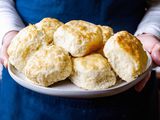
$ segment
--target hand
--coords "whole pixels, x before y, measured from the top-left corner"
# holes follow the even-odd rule
[[[9,44],[10,46],[11,41],[15,36],[18,32],[16,31],[12,31],[8,32],[5,36],[4,35],[3,42],[1,50],[1,56],[0,61],[6,68],[8,65],[8,56],[7,51]]]
[[[148,33],[144,34],[138,36],[136,37],[140,40],[143,45],[144,49],[150,53],[153,61],[156,65],[160,65],[160,40],[155,36],[151,34],[146,34]],[[151,74],[151,72],[149,72],[149,73],[144,80],[143,80],[135,86],[136,91],[140,92],[144,87],[149,79]]]

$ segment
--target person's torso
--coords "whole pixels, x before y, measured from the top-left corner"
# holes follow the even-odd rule
[[[30,23],[34,24],[34,23],[38,22],[45,17],[51,17],[56,18],[63,22],[66,22],[75,19],[79,19],[84,20],[95,23],[96,24],[108,25],[112,27],[113,27],[114,31],[116,32],[120,30],[128,30],[128,31],[133,33],[136,29],[145,12],[145,10],[146,0],[131,0],[133,1],[127,0],[76,0],[29,0],[23,1],[25,0],[16,0],[16,8],[21,17],[26,24]]]
[[[17,84],[9,75],[7,69],[3,69],[2,81],[0,81],[0,120],[65,120],[101,120],[106,119],[113,120],[132,120],[143,119],[141,120],[149,119],[156,120],[156,114],[158,114],[156,111],[157,104],[156,99],[157,98],[156,81],[155,74],[151,74],[151,79],[146,86],[146,88],[140,93],[135,92],[134,88],[117,95],[109,97],[89,99],[83,99],[65,98],[40,94],[25,88]],[[52,17],[57,18],[62,21],[66,22],[73,19],[80,19],[89,21],[97,24],[110,25],[116,31],[123,29],[128,30],[133,32],[141,19],[144,13],[144,9],[145,1],[139,0],[132,0],[131,4],[129,0],[82,0],[80,1],[72,0],[22,0],[17,0],[16,5],[17,10],[26,24],[31,23],[33,24],[39,21],[45,17]]]

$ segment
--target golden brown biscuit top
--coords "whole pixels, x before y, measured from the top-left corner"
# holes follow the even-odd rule
[[[30,25],[25,28],[25,32],[27,33],[24,33],[24,35],[29,37],[30,36],[37,36],[38,34],[38,32],[36,26],[30,24]],[[22,33],[22,35],[23,35],[23,34]]]
[[[14,47],[14,49],[17,49],[17,47],[20,48],[22,46],[24,46],[24,48],[26,43],[26,46],[29,45],[31,45],[31,43],[37,41],[37,43],[38,45],[40,41],[42,45],[48,45],[49,43],[49,39],[46,35],[44,31],[42,30],[36,29],[38,28],[34,25],[31,25],[30,23],[30,25],[20,31],[15,37],[12,41],[9,48],[12,47]],[[19,46],[20,44],[21,46]],[[13,52],[15,52],[14,50]],[[18,46],[15,46],[16,45]]]
[[[103,39],[103,43],[104,45],[107,41],[114,33],[112,28],[108,26],[104,26],[98,25],[101,29],[102,31]]]
[[[55,30],[60,26],[63,24],[63,23],[56,19],[52,18],[44,18],[44,19],[40,21],[40,25],[41,23],[42,28],[50,30],[49,29]]]
[[[41,30],[45,31],[45,32],[49,39],[49,42],[52,43],[53,41],[53,35],[54,33],[57,29],[59,27],[64,24],[56,19],[52,18],[45,18],[38,23],[36,25],[39,30]]]
[[[32,57],[31,61],[30,61],[32,65],[32,66],[29,67],[37,67],[35,68],[31,68],[34,69],[41,70],[43,69],[44,71],[48,69],[51,69],[45,72],[51,72],[53,68],[54,70],[56,67],[56,70],[61,69],[65,69],[66,65],[67,63],[68,65],[67,61],[69,61],[70,57],[69,55],[63,48],[55,46],[56,45],[49,45],[51,46],[47,46],[42,48],[35,53]]]
[[[85,21],[79,20],[73,20],[65,24],[66,26],[67,27],[68,27],[73,31],[82,36],[88,40],[92,40],[92,37],[94,37],[101,32],[101,29],[97,26],[96,25]]]
[[[138,61],[142,58],[139,56],[144,55],[144,58],[146,61],[147,57],[147,56],[143,54],[146,54],[144,50],[143,51],[143,47],[141,43],[137,38],[126,31],[122,31],[117,33],[116,34],[115,36],[117,41],[121,48],[122,48],[137,61]]]
[[[103,45],[102,31],[101,30],[97,25],[84,21],[80,20],[73,20],[65,24],[58,28],[56,32],[55,31],[56,38],[55,36],[54,41],[56,45],[58,42],[58,40],[57,41],[56,37],[58,38],[58,35],[62,37],[60,38],[65,41],[66,45],[65,47],[64,45],[64,49],[67,45],[67,49],[69,53],[70,52],[72,56],[83,56],[88,54],[102,47]],[[62,44],[64,43],[61,43],[62,47],[63,46]],[[63,34],[60,33],[62,32]],[[73,49],[70,49],[71,48]]]
[[[23,32],[23,30],[19,32],[21,34],[18,34],[18,38],[19,37],[22,39],[37,39],[38,36],[38,39],[42,39],[42,44],[47,45],[51,43],[51,41],[50,41],[48,36],[47,36],[45,31],[43,30],[38,29],[37,26],[33,25],[30,24],[30,25],[25,28]]]
[[[105,67],[110,67],[108,62],[106,61],[108,60],[101,55],[99,54],[91,54],[84,57],[78,58],[73,58],[74,62],[77,62],[82,65],[78,68],[81,68],[83,66],[85,69],[90,70],[96,70],[103,69]]]

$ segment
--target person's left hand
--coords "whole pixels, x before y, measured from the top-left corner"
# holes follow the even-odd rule
[[[155,36],[151,34],[145,33],[147,34],[138,35],[137,37],[141,42],[142,43],[145,50],[149,52],[151,56],[154,63],[159,66],[160,64],[160,40]],[[151,73],[150,71],[149,73],[146,77],[145,79],[140,82],[135,86],[135,90],[139,92],[142,91],[142,90],[146,84],[150,77]]]

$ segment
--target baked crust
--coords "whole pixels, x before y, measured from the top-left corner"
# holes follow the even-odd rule
[[[66,51],[68,51],[71,55],[75,57],[79,57],[84,56],[97,50],[102,47],[103,43],[102,32],[100,28],[98,26],[88,22],[80,20],[73,20],[65,24],[58,28],[54,35],[54,41],[55,45],[63,47]]]
[[[62,25],[63,25],[63,23],[56,19],[52,18],[45,18],[43,19],[38,23],[36,25],[38,29],[43,30],[45,31],[49,39],[50,43],[53,42],[53,35],[54,33],[57,29],[58,28]]]
[[[26,76],[28,78],[34,82],[35,83],[42,86],[48,86],[54,84],[54,83],[59,81],[64,80],[71,74],[72,70],[72,66],[71,59],[68,53],[62,48],[58,47],[54,45],[50,45],[52,46],[47,46],[42,48],[38,51],[28,60],[26,65],[24,69],[24,73]]]
[[[148,58],[146,52],[145,52],[141,43],[137,38],[126,31],[120,31],[110,38],[106,43],[104,49],[104,53],[107,58],[112,66],[114,70],[123,80],[128,81],[128,82],[133,80],[145,70],[147,63]]]
[[[73,58],[73,72],[70,77],[71,81],[76,85],[80,87],[85,89],[94,90],[105,89],[112,86],[116,83],[116,76],[112,70],[107,60],[102,55],[98,54],[91,54],[84,57],[77,58]]]
[[[113,29],[112,28],[108,26],[104,26],[98,25],[101,29],[102,30],[103,40],[103,44],[105,44],[110,37],[114,35]]]
[[[9,62],[13,65],[21,72],[26,64],[26,62],[29,58],[29,57],[33,55],[35,51],[37,51],[40,47],[48,45],[50,42],[48,37],[46,36],[45,31],[41,30],[38,30],[36,26],[32,25],[30,25],[20,31],[11,42],[10,46],[8,48]]]

